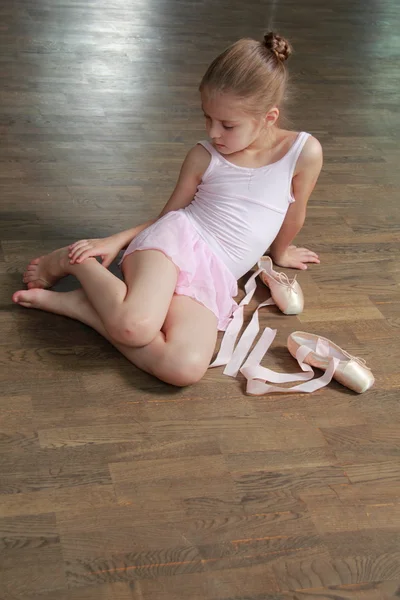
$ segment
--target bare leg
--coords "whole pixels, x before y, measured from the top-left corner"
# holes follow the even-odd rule
[[[198,381],[203,376],[209,365],[215,345],[217,332],[217,320],[214,314],[206,308],[190,298],[183,296],[174,296],[171,303],[164,325],[152,342],[141,348],[135,348],[117,343],[109,336],[96,312],[82,289],[71,292],[61,293],[40,289],[17,291],[13,297],[13,301],[23,306],[35,308],[69,317],[80,321],[93,328],[107,339],[131,362],[143,370],[168,383],[179,386],[189,385]]]
[[[123,263],[123,272],[126,283],[120,280],[93,258],[89,258],[82,263],[71,265],[68,256],[68,248],[63,248],[31,262],[24,275],[24,280],[29,289],[49,287],[58,279],[68,274],[75,275],[80,282],[91,304],[100,318],[104,327],[114,341],[131,346],[145,346],[157,335],[164,323],[177,281],[178,269],[163,253],[153,250],[137,251],[126,257]]]

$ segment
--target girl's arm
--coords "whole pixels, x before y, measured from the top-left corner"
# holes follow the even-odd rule
[[[307,269],[306,263],[320,263],[319,259],[316,253],[304,248],[298,248],[290,244],[301,229],[305,220],[307,203],[316,184],[323,164],[323,157],[321,145],[316,138],[311,137],[306,143],[297,163],[295,173],[292,182],[295,201],[289,208],[281,228],[270,249],[271,258],[277,265],[290,268]]]

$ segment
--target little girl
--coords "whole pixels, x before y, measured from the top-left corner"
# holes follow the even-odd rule
[[[190,150],[183,163],[176,187],[159,217],[142,225],[103,239],[83,240],[32,261],[23,276],[28,288],[13,295],[14,303],[67,316],[89,325],[106,338],[136,366],[166,382],[180,387],[199,381],[208,368],[214,349],[218,330],[225,330],[236,306],[237,280],[251,269],[269,247],[273,261],[283,267],[306,269],[306,262],[319,263],[318,256],[314,252],[290,245],[304,223],[307,203],[322,168],[322,151],[319,142],[309,134],[282,130],[278,124],[279,111],[285,92],[287,77],[285,62],[292,52],[289,43],[282,37],[269,32],[262,43],[245,38],[232,45],[212,62],[199,85],[209,141],[203,141]],[[59,279],[69,274],[76,276],[83,287],[67,294],[47,290]],[[122,248],[126,248],[122,261],[123,282],[107,269]],[[102,265],[95,259],[102,256]]]

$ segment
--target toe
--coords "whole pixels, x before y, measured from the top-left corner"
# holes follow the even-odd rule
[[[15,302],[20,306],[27,307],[25,308],[30,308],[32,307],[32,303],[29,301],[25,299],[25,300],[22,298]]]
[[[32,277],[27,279],[27,285],[28,289],[35,289],[33,288],[40,289],[44,289],[48,287],[49,287],[46,281],[40,278],[32,278]]]
[[[25,304],[23,305],[29,304],[30,306],[30,304],[27,300],[26,295],[26,291],[22,290],[23,291],[18,291],[13,294],[12,299],[14,303],[19,304]]]
[[[13,302],[19,305],[30,308],[40,308],[40,302],[42,291],[40,290],[21,290],[14,293],[12,297]]]

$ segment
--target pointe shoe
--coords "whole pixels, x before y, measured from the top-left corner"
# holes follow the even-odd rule
[[[274,270],[272,261],[269,256],[262,256],[257,265],[261,270],[260,277],[264,284],[269,288],[273,299],[278,307],[284,314],[291,315],[296,315],[302,313],[304,306],[304,298],[302,290],[295,277],[291,281],[284,272],[278,272]]]
[[[325,371],[327,369],[332,358],[340,359],[332,377],[343,385],[358,393],[362,393],[371,388],[375,380],[373,374],[363,359],[352,356],[330,340],[310,333],[297,331],[289,335],[287,343],[288,349],[292,356],[297,358],[300,353],[309,351],[303,360],[303,362]]]

